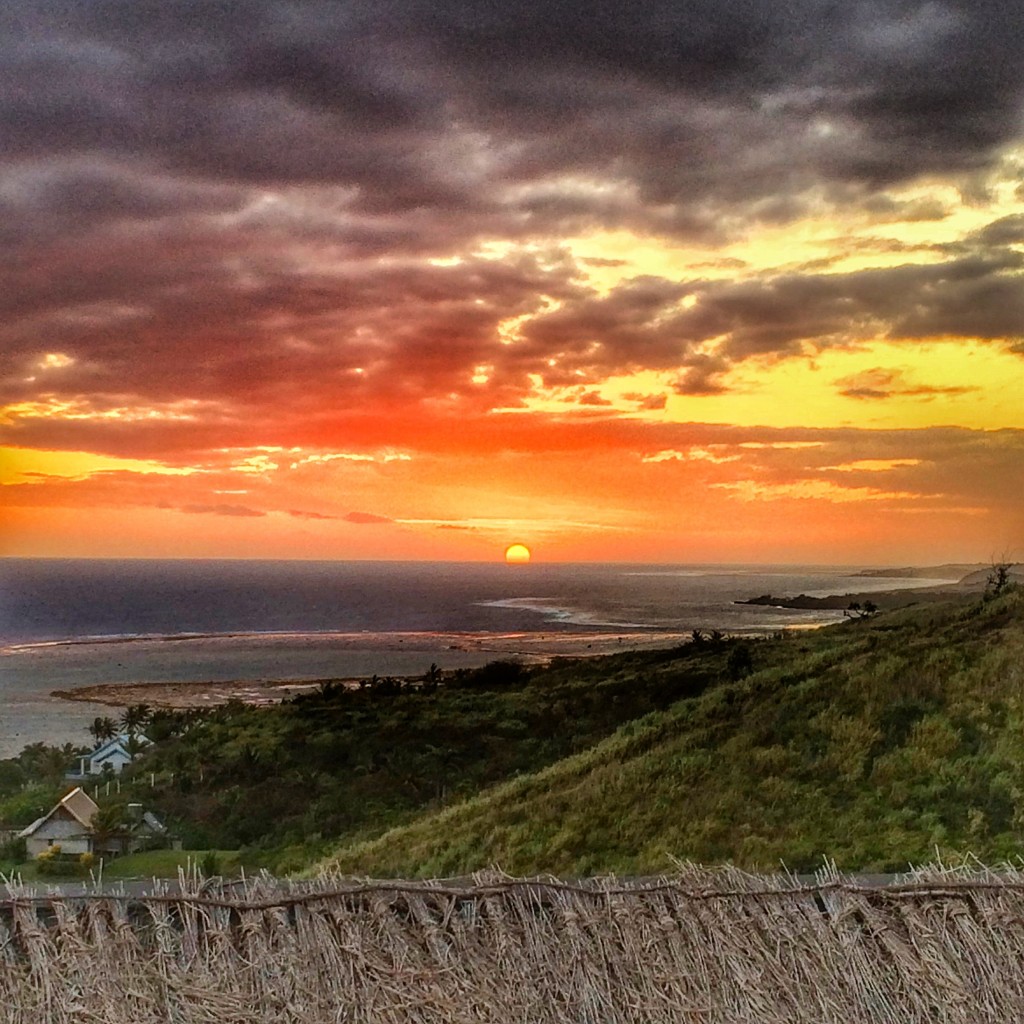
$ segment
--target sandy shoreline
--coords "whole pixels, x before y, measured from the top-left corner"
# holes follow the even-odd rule
[[[63,701],[82,702],[120,708],[135,704],[145,704],[153,708],[178,709],[215,707],[235,700],[250,705],[271,705],[315,689],[327,681],[356,687],[367,676],[332,676],[273,679],[263,678],[244,678],[224,680],[187,680],[103,682],[50,690],[49,696]],[[662,633],[647,635],[613,633],[547,635],[511,634],[488,638],[486,645],[464,638],[460,650],[478,655],[462,668],[475,667],[494,660],[513,659],[528,664],[546,663],[554,657],[593,657],[625,650],[670,646],[683,640],[683,635]],[[387,651],[381,650],[378,675],[409,680],[422,679],[422,671],[410,675],[389,662]],[[445,662],[445,650],[424,650],[424,658]]]
[[[740,609],[723,605],[721,619],[706,608],[690,609],[692,619],[672,630],[647,624],[643,614],[636,621],[597,621],[574,611],[580,620],[550,622],[551,629],[511,629],[504,631],[300,632],[171,634],[138,634],[32,642],[9,640],[0,643],[0,757],[14,756],[30,743],[82,742],[95,717],[135,704],[171,709],[216,707],[235,700],[252,705],[270,705],[311,690],[327,681],[368,679],[372,676],[417,679],[435,662],[445,672],[475,668],[497,659],[515,658],[528,663],[674,646],[689,640],[692,627],[721,628],[730,635],[756,635],[818,627],[842,618],[842,610]],[[550,600],[516,597],[510,607],[512,619],[537,613],[551,619],[576,608],[575,604],[559,605]]]
[[[326,683],[357,687],[361,679],[331,679],[315,680],[241,680],[174,682],[112,683],[90,685],[70,690],[53,690],[50,696],[64,700],[93,703],[119,708],[141,703],[153,708],[174,710],[215,707],[233,701],[259,706],[279,703],[299,694],[309,692]]]

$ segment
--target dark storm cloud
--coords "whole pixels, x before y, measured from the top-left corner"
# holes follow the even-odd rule
[[[866,473],[858,478],[856,470],[841,475],[851,483],[883,485],[905,478],[910,489],[922,494],[941,495],[952,503],[989,507],[1001,506],[1012,511],[1019,522],[1019,468],[1024,457],[1024,431],[1008,429],[991,431],[946,427],[896,431],[861,431],[850,429],[819,432],[822,447],[798,452],[779,453],[790,466],[800,464],[804,473],[833,471],[836,463],[854,463],[866,459],[915,460],[916,465],[893,469],[892,474]]]
[[[901,371],[877,367],[837,381],[841,395],[862,400],[883,400],[898,396],[921,398],[926,400],[937,397],[962,395],[979,389],[971,386],[949,386],[907,385]]]
[[[85,159],[72,159],[67,161],[0,165],[0,240],[28,249],[29,244],[85,235],[96,226],[158,221],[162,218],[221,212],[238,207],[239,195],[236,190],[221,186],[199,184],[180,179],[130,171],[124,168]]]
[[[691,290],[687,284],[654,277],[636,277],[617,287],[604,297],[588,292],[568,301],[557,311],[536,317],[524,329],[522,343],[502,355],[504,364],[522,366],[526,372],[540,372],[549,384],[578,383],[579,372],[599,376],[644,367],[665,368],[678,365],[681,355],[679,338],[673,331],[660,329],[660,320]],[[554,367],[546,363],[551,357],[557,361]]]
[[[785,353],[804,341],[820,346],[839,345],[876,335],[901,340],[947,335],[996,339],[1016,336],[1024,324],[1024,279],[1019,272],[1024,263],[1023,255],[1009,251],[987,256],[969,257],[940,264],[912,265],[842,274],[789,276],[708,287],[691,313],[681,317],[680,329],[692,329],[697,339],[728,335],[723,352],[734,360],[767,353]]]
[[[941,221],[950,213],[948,206],[940,200],[932,197],[926,197],[902,202],[884,194],[878,194],[872,196],[863,202],[863,209],[881,221],[922,222]]]
[[[642,369],[685,369],[674,389],[681,394],[713,394],[724,390],[719,378],[735,363],[761,356],[794,356],[805,350],[852,345],[877,336],[903,342],[939,336],[1013,341],[1024,334],[1024,255],[1010,250],[994,250],[936,264],[910,265],[848,273],[775,275],[741,281],[673,282],[658,278],[635,278],[604,295],[582,294],[565,302],[556,312],[538,314],[524,329],[525,341],[503,354],[503,365],[538,374],[550,385],[572,385],[583,375],[593,379]]]
[[[1012,215],[998,219],[976,233],[971,239],[983,247],[993,246],[1024,245],[1024,215]]]
[[[588,390],[584,388],[580,390],[575,399],[576,403],[582,406],[601,407],[610,407],[613,403],[609,400],[604,398],[599,392],[592,390]]]
[[[486,5],[430,0],[282,2],[278,0],[12,0],[0,8],[0,339],[5,362],[0,401],[84,402],[78,420],[3,429],[25,441],[144,437],[153,423],[100,416],[131,405],[154,405],[169,432],[191,442],[206,429],[227,438],[298,407],[310,418],[384,399],[413,405],[453,396],[503,407],[521,402],[531,374],[565,387],[643,368],[679,370],[676,391],[714,394],[729,366],[752,356],[796,354],[805,345],[847,344],[873,332],[906,339],[938,334],[1014,339],[1023,321],[1018,218],[995,222],[936,265],[828,276],[811,272],[741,282],[639,278],[600,296],[582,285],[582,270],[562,251],[434,264],[477,243],[551,237],[594,228],[628,227],[681,238],[716,239],[759,222],[782,223],[807,211],[809,191],[882,220],[942,218],[946,209],[930,199],[900,203],[876,190],[926,173],[971,174],[992,165],[1004,144],[1021,136],[1023,21],[1009,4],[752,2]],[[499,324],[533,314],[515,345],[498,344]],[[43,367],[46,352],[73,360]],[[580,405],[600,400],[585,388]]]
[[[676,394],[698,396],[722,393],[725,389],[719,378],[729,367],[729,362],[724,358],[701,353],[697,353],[686,357],[689,365],[682,375],[675,383],[673,389]]]
[[[505,6],[419,0],[389,3],[174,2],[12,0],[0,17],[0,55],[6,87],[0,100],[0,131],[8,159],[104,153],[214,180],[262,185],[317,182],[353,186],[357,205],[368,210],[493,208],[498,187],[567,173],[616,177],[635,185],[643,198],[677,205],[680,225],[691,221],[683,208],[702,198],[776,198],[821,179],[877,185],[936,169],[976,169],[1020,129],[1022,22],[1011,4],[991,3],[771,4],[749,0],[681,5],[664,2],[611,5],[523,2]]]
[[[172,226],[143,242],[109,236],[84,261],[80,252],[68,255],[45,278],[18,264],[0,269],[0,340],[17,372],[0,381],[0,397],[17,402],[41,391],[65,398],[87,393],[102,397],[101,406],[115,406],[126,392],[147,401],[170,402],[186,400],[296,404],[389,394],[415,398],[468,384],[475,365],[493,359],[496,325],[508,317],[535,311],[548,296],[568,300],[582,290],[574,282],[576,267],[556,254],[495,260],[469,259],[451,267],[401,261],[389,267],[351,265],[339,270],[292,266],[280,253],[249,250],[244,232],[228,231],[229,239]],[[60,351],[76,361],[70,365],[38,373],[42,336],[48,351]],[[53,278],[62,279],[62,305],[51,307],[50,288]],[[223,258],[226,244],[236,259]]]
[[[977,252],[944,262],[837,274],[792,274],[750,279],[677,282],[654,277],[637,277],[601,295],[580,284],[575,264],[557,251],[501,260],[469,259],[447,266],[401,261],[385,267],[296,268],[258,250],[239,267],[221,261],[218,240],[177,230],[154,243],[151,260],[135,244],[96,252],[83,270],[69,262],[65,306],[47,309],[46,282],[25,274],[18,289],[0,289],[0,306],[8,318],[0,332],[13,371],[0,380],[0,397],[9,402],[40,400],[83,402],[72,420],[25,419],[2,429],[7,440],[58,446],[121,435],[142,455],[146,436],[178,437],[175,447],[202,447],[202,433],[243,443],[256,415],[265,432],[301,415],[307,422],[334,420],[342,411],[401,404],[406,411],[448,395],[479,409],[516,406],[538,376],[545,385],[567,388],[581,406],[595,406],[598,396],[585,384],[643,369],[673,371],[678,394],[704,395],[722,392],[729,367],[751,358],[785,356],[882,337],[904,342],[933,336],[1015,340],[1024,324],[1024,256],[1009,249]],[[498,341],[499,324],[523,313],[530,316],[513,345]],[[43,368],[39,337],[74,362]],[[16,268],[0,268],[0,279],[19,280]],[[160,259],[165,246],[176,253],[174,261]],[[847,387],[888,391],[856,381]]]

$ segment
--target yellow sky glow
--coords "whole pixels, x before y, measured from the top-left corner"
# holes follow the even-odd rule
[[[0,485],[39,482],[48,478],[82,481],[97,474],[108,473],[131,473],[144,475],[188,476],[196,472],[192,467],[174,467],[152,460],[142,460],[114,457],[81,451],[50,451],[13,447],[0,447]]]
[[[997,344],[954,340],[907,344],[878,341],[851,349],[833,349],[802,358],[750,360],[734,368],[725,379],[728,393],[705,395],[679,395],[672,392],[673,374],[649,371],[613,378],[587,387],[612,403],[607,412],[655,421],[729,423],[741,426],[913,428],[954,425],[977,429],[1024,428],[1024,360]],[[539,381],[519,411],[566,414],[580,411],[592,416],[601,406],[580,407],[576,388],[545,388]],[[664,410],[640,410],[628,395],[665,394],[667,398]],[[858,389],[885,392],[885,397],[856,397],[842,393]]]
[[[413,411],[405,434],[371,440],[326,432],[320,447],[301,438],[262,437],[254,427],[251,444],[228,441],[188,450],[192,465],[74,450],[0,447],[0,483],[19,490],[6,515],[24,552],[113,551],[107,525],[76,523],[76,499],[118,517],[117,553],[165,550],[185,554],[266,552],[268,556],[491,557],[508,538],[543,539],[546,557],[685,558],[691,538],[703,538],[709,558],[727,558],[738,537],[756,552],[762,502],[785,502],[801,511],[791,515],[781,557],[827,548],[838,517],[862,504],[874,515],[933,517],[936,543],[958,544],[957,516],[988,517],[988,509],[972,503],[972,479],[959,494],[926,456],[908,450],[857,450],[848,438],[835,453],[820,455],[828,440],[785,439],[785,431],[899,432],[944,427],[980,432],[1024,428],[1024,359],[1004,340],[960,338],[828,340],[805,338],[801,351],[720,362],[719,393],[685,394],[675,390],[692,353],[679,341],[679,367],[648,369],[607,377],[578,370],[575,384],[550,386],[540,371],[570,357],[553,341],[544,363],[525,362],[518,379],[532,382],[529,392],[499,392],[490,413],[509,433],[472,458],[429,446]],[[1014,186],[1024,152],[1016,150],[988,183],[988,201],[963,196],[951,182],[925,181],[887,193],[893,215],[811,201],[806,216],[786,225],[764,224],[705,242],[684,243],[624,230],[601,230],[569,239],[495,240],[466,253],[423,260],[424,265],[451,269],[484,255],[496,268],[526,253],[542,261],[570,254],[581,263],[580,281],[603,295],[643,274],[675,281],[753,281],[776,275],[833,275],[948,260],[953,248],[998,219],[1024,214],[1024,195]],[[30,369],[47,388],[0,409],[0,424],[21,430],[28,423],[88,425],[90,431],[190,429],[225,420],[231,403],[187,398],[159,403],[118,395],[57,397],[49,382],[82,366],[72,355],[43,348]],[[469,408],[479,394],[480,420],[450,425],[452,436],[468,436],[487,419],[488,388],[502,383],[503,359],[522,344],[531,320],[558,311],[560,303],[539,289],[532,304],[512,304],[464,370],[474,398],[439,390],[419,407]],[[576,452],[544,443],[564,426],[621,428],[623,437]],[[1012,543],[1020,517],[994,480],[999,503],[989,547]],[[918,539],[891,520],[859,551],[889,551]],[[722,441],[715,427],[782,432],[780,439]],[[519,423],[534,441],[530,453],[512,443]],[[581,365],[598,351],[602,338],[583,338]],[[301,354],[304,349],[281,320],[282,345]],[[358,343],[386,347],[390,338],[356,332]],[[712,338],[699,351],[715,358],[725,338]],[[61,549],[60,530],[78,531],[78,541]],[[862,523],[839,532],[859,542]],[[709,428],[708,437],[688,436],[687,427]],[[629,350],[643,367],[644,343]],[[163,550],[165,528],[178,539]],[[346,372],[364,378],[363,366]]]

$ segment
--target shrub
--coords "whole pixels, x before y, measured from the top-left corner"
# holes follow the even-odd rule
[[[215,851],[209,850],[203,856],[200,862],[200,870],[203,876],[208,878],[220,875],[221,871],[220,861]]]
[[[55,844],[37,855],[35,862],[38,876],[49,877],[87,876],[95,863],[95,855],[89,852],[78,855],[70,854],[64,854],[60,844]]]
[[[36,861],[37,871],[40,876],[60,875],[66,873],[66,866],[61,859],[61,844],[55,844],[38,854]]]
[[[0,860],[8,861],[16,864],[24,863],[27,859],[27,844],[25,839],[20,837],[15,837],[0,845]]]
[[[480,690],[509,688],[525,684],[529,676],[529,670],[520,662],[508,659],[494,661],[478,668],[457,672],[448,685],[453,689],[473,689]]]
[[[729,653],[726,666],[729,679],[736,682],[753,672],[753,661],[750,648],[747,644],[741,642],[732,647]]]

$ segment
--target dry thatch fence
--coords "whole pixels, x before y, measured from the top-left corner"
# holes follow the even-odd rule
[[[0,1021],[39,1024],[200,1024],[367,1022],[655,1024],[739,1024],[975,1023],[1024,1021],[1024,872],[925,868],[895,887],[871,888],[827,872],[814,883],[683,866],[674,877],[631,883],[602,878],[571,885],[554,880],[477,876],[468,884],[367,882],[330,878],[291,884],[260,877],[227,892],[186,877],[181,894],[157,890],[147,896],[39,896],[12,884],[0,902]]]

